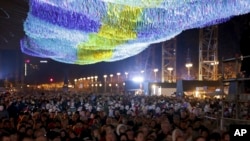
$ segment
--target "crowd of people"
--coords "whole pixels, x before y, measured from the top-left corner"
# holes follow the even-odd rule
[[[204,100],[179,97],[149,96],[123,94],[125,95],[103,94],[93,94],[53,92],[31,92],[27,93],[0,94],[0,133],[1,141],[79,141],[156,141],[230,141],[230,136],[226,129],[222,131],[218,129],[217,120],[211,120],[204,117],[211,116],[215,118],[220,117],[222,104],[220,100],[212,99],[204,99]],[[233,106],[227,105],[225,115],[229,117]],[[248,110],[245,114],[249,115]]]

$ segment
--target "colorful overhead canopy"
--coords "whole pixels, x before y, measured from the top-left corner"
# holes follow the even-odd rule
[[[24,24],[24,28],[26,35],[21,41],[21,48],[23,52],[29,55],[53,59],[60,62],[85,65],[86,64],[91,64],[103,61],[109,62],[124,59],[139,53],[153,43],[161,42],[172,38],[180,33],[184,30],[194,28],[198,28],[226,21],[233,16],[248,13],[250,12],[250,0],[63,0],[30,0],[29,6],[30,6],[28,16]]]

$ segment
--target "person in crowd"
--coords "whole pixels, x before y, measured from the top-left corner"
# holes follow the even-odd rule
[[[10,134],[4,133],[2,134],[1,135],[0,140],[3,141],[11,141]]]
[[[7,118],[9,118],[9,114],[5,107],[5,105],[1,104],[0,107],[0,119]]]
[[[128,141],[128,137],[127,134],[123,133],[121,133],[119,137],[119,140],[117,141]]]
[[[199,136],[195,138],[194,141],[206,141],[206,137],[205,139],[203,136]]]
[[[126,132],[125,132],[128,137],[128,141],[133,141],[134,139],[134,131],[131,129],[127,129]]]
[[[174,130],[173,131],[172,135],[172,139],[173,141],[182,140],[183,139],[184,141],[184,136],[183,132],[179,129],[178,128]]]
[[[230,141],[230,136],[229,132],[224,132],[222,135],[222,141]]]
[[[139,131],[135,133],[134,136],[134,141],[145,141],[145,137],[143,132],[141,131]]]
[[[170,135],[171,137],[171,127],[169,126],[171,126],[169,122],[167,121],[162,121],[161,125],[161,129],[158,134],[157,139],[157,140],[161,141],[168,138]]]

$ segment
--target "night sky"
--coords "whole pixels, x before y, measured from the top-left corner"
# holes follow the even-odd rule
[[[29,59],[31,64],[38,65],[38,68],[29,70],[27,78],[26,78],[28,82],[40,83],[43,82],[48,82],[49,78],[53,77],[55,81],[63,81],[66,74],[70,80],[79,77],[97,75],[102,76],[103,74],[107,74],[119,72],[123,73],[132,70],[136,68],[136,61],[137,56],[131,57],[120,61],[109,63],[100,63],[89,65],[82,65],[84,66],[59,63],[52,60],[48,59],[48,64],[39,64],[39,61],[44,59],[29,56],[22,54],[20,50],[19,41],[24,35],[22,24],[26,17],[26,14],[28,10],[28,6],[26,0],[0,0],[0,8],[6,9],[4,10],[8,12],[9,17],[2,11],[0,11],[0,81],[6,78],[13,81],[17,73],[20,80],[23,73],[23,66],[22,62],[27,59]],[[237,54],[240,54],[240,42],[241,36],[244,30],[249,27],[250,16],[249,14],[232,18],[230,21],[219,25],[219,59],[233,57]],[[191,61],[194,63],[194,68],[198,68],[198,57],[199,29],[191,29],[181,33],[181,34],[177,36],[177,73],[180,74],[186,71],[185,64],[188,47],[190,50]],[[155,48],[155,67],[160,68],[161,64],[161,43],[150,46],[148,49]],[[198,72],[198,69],[194,69],[193,73]],[[147,52],[148,50],[143,51]]]

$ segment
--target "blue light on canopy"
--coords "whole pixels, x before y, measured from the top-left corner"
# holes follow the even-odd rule
[[[237,15],[245,14],[250,12],[250,0],[71,0],[67,1],[57,0],[30,0],[29,6],[30,6],[28,16],[24,24],[24,29],[26,36],[20,42],[22,52],[34,56],[53,59],[60,62],[83,65],[87,64],[91,64],[104,61],[107,62],[115,61],[127,58],[137,54],[144,50],[151,44],[160,42],[171,39],[185,30],[195,28],[199,28],[224,22]]]

